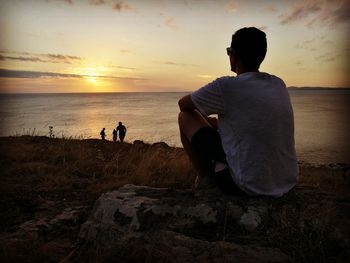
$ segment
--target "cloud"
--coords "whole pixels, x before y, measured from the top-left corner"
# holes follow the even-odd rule
[[[278,10],[275,6],[271,5],[269,6],[267,6],[265,10],[269,12],[274,13],[278,12]]]
[[[66,59],[66,57],[62,55],[58,54],[57,55],[53,54],[47,54],[46,56],[50,58],[57,59],[59,60]]]
[[[319,12],[321,9],[321,5],[319,1],[309,0],[305,0],[307,1],[302,1],[297,3],[290,12],[286,14],[281,16],[282,20],[280,22],[282,25],[294,23],[296,21],[307,18],[308,17],[312,14]]]
[[[237,1],[230,0],[232,1],[229,1],[225,7],[225,9],[226,11],[231,13],[232,12],[236,12],[238,10],[238,6],[236,2]]]
[[[334,41],[327,39],[325,38],[327,37],[320,35],[322,36],[316,36],[312,38],[305,40],[295,45],[295,48],[300,49],[302,49],[310,51],[315,51],[317,50],[315,46],[321,46],[328,49],[329,47],[330,46],[334,44]]]
[[[62,73],[50,72],[30,71],[18,70],[0,69],[0,78],[29,78],[34,79],[43,77],[58,78],[84,78],[88,77],[105,78],[113,79],[128,80],[146,80],[141,78],[127,77],[108,76],[100,75],[93,75],[95,76],[90,75],[70,74]]]
[[[124,1],[105,0],[89,0],[89,4],[93,6],[108,5],[114,10],[119,12],[128,11],[135,11],[135,7],[134,9],[131,5]]]
[[[333,20],[336,22],[345,22],[343,23],[349,22],[350,18],[350,1],[345,1],[342,6],[341,6],[335,10],[334,9],[333,16]]]
[[[135,8],[133,7],[125,1],[107,0],[88,0],[88,4],[95,6],[108,5],[114,10],[119,12],[126,11],[135,11]],[[73,5],[75,1],[73,0],[56,0],[54,1],[59,1],[69,3],[67,4]],[[50,0],[46,0],[46,2],[50,2]]]
[[[44,56],[50,59],[50,62],[57,63],[61,63],[59,62],[66,63],[70,64],[72,60],[78,61],[83,60],[81,57],[68,55],[54,54],[41,54],[41,56]]]
[[[16,61],[33,62],[54,63],[63,63],[70,64],[74,61],[78,61],[83,60],[83,58],[76,56],[69,55],[55,54],[38,54],[26,52],[6,51],[0,51],[0,57],[0,61],[7,61],[11,60]]]
[[[120,12],[123,11],[130,11],[134,9],[128,4],[124,2],[120,1],[120,2],[113,3],[112,5],[112,9]]]
[[[0,55],[0,61],[4,61],[13,60],[17,61],[34,62],[48,62],[47,60],[43,60],[37,57],[30,57],[16,56],[18,57],[12,56],[6,56]]]
[[[196,66],[198,65],[191,64],[181,63],[170,61],[165,61],[161,62],[157,62],[155,63],[165,64],[163,65],[178,66],[183,66],[181,67],[186,66],[184,67],[191,66]]]
[[[67,55],[66,57],[73,60],[83,60],[83,58],[77,56],[73,56]]]
[[[64,78],[80,78],[84,77],[82,75],[72,74],[55,73],[49,72],[26,71],[17,70],[0,69],[0,78],[36,78],[45,77]]]
[[[64,2],[69,4],[72,5],[73,4],[73,0],[54,0],[57,1]],[[49,2],[49,0],[46,0],[46,2]]]
[[[350,0],[341,0],[337,1],[331,0],[324,0],[320,1],[314,0],[303,0],[297,2],[290,11],[280,16],[280,24],[287,25],[295,23],[302,22],[308,27],[319,26],[328,26],[332,27],[340,23],[346,23],[350,21]]]
[[[106,0],[89,0],[89,4],[92,5],[97,5],[95,6],[99,5],[103,5],[106,4]]]
[[[107,67],[122,69],[121,70],[130,72],[136,70],[136,68],[131,67],[119,66],[111,65]]]
[[[172,29],[176,29],[177,27],[175,20],[175,18],[171,16],[166,15],[162,13],[160,13],[160,16],[164,18],[164,22],[163,20],[164,25]]]
[[[174,17],[166,17],[164,21],[165,25],[169,27],[170,28],[176,29],[174,28],[178,27],[176,26]]]
[[[314,42],[319,41],[319,39],[315,37],[314,38],[306,40],[303,41],[295,45],[295,48],[300,49],[308,50],[310,51],[314,51],[316,50],[314,46]]]
[[[333,56],[333,54],[328,52],[328,53],[323,54],[319,56],[315,57],[316,60],[324,62],[328,62],[333,61],[335,60],[335,56]]]

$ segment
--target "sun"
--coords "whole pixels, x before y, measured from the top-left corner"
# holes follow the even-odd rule
[[[86,76],[85,77],[86,81],[90,82],[92,84],[97,85],[98,83],[98,77],[94,75],[88,75]]]
[[[82,74],[84,75],[84,79],[91,84],[96,85],[101,85],[101,79],[103,75],[103,69],[98,67],[87,67],[82,70],[83,71]]]
[[[105,67],[101,66],[93,66],[89,65],[91,66],[87,66],[77,69],[76,71],[80,73],[76,73],[82,76],[81,80],[84,81],[84,86],[89,89],[90,92],[108,92],[110,89],[109,85],[108,76],[106,78],[106,74],[107,70]]]

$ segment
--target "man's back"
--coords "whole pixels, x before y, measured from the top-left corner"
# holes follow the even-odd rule
[[[276,77],[265,73],[255,72],[246,72],[235,78],[225,77],[218,79],[192,94],[192,99],[198,108],[206,114],[218,113],[218,126],[227,160],[231,170],[231,174],[236,184],[247,193],[279,196],[291,189],[295,185],[298,171],[294,143],[294,126],[293,113],[287,90],[283,81]]]
[[[118,131],[120,132],[118,133],[124,133],[122,134],[126,133],[126,127],[123,125],[118,125],[117,130]]]
[[[182,98],[179,102],[180,111],[179,117],[180,135],[184,146],[201,177],[211,177],[204,171],[209,170],[223,191],[227,190],[222,186],[230,184],[231,190],[237,187],[250,195],[265,195],[278,197],[286,193],[297,183],[298,168],[294,142],[294,123],[292,107],[286,87],[282,80],[266,73],[259,72],[259,68],[265,57],[267,50],[267,40],[264,32],[254,27],[246,27],[238,30],[232,35],[231,44],[226,48],[226,52],[229,57],[231,71],[236,73],[238,77],[222,77],[210,83],[189,95]],[[217,128],[208,116],[212,114],[218,114],[218,123]],[[229,167],[229,171],[223,168],[226,161]],[[208,147],[203,147],[206,143],[208,143]]]

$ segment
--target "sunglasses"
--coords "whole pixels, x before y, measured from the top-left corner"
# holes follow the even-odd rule
[[[234,52],[234,49],[231,47],[227,47],[226,49],[228,57],[229,56]]]

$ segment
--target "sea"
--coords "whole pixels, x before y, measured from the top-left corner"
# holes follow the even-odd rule
[[[99,138],[101,129],[106,128],[107,139],[112,141],[112,131],[120,121],[127,127],[127,133],[125,141],[130,142],[141,140],[148,143],[165,142],[170,146],[181,147],[177,122],[177,118],[179,110],[177,103],[179,99],[189,93],[183,92],[164,92],[162,93],[99,93],[33,94],[0,94],[0,136],[16,136],[27,135],[50,136],[50,125],[52,128],[51,135],[60,138],[73,138],[78,139]],[[349,138],[350,132],[349,116],[350,108],[350,89],[296,89],[288,89],[294,110],[295,128],[295,136],[298,159],[305,162],[316,163],[350,163],[350,142]]]

